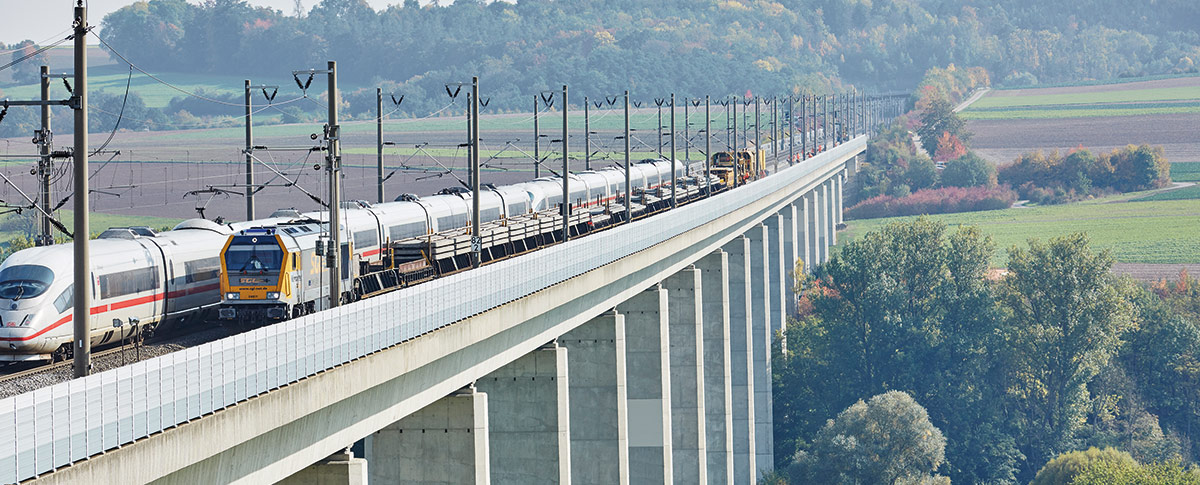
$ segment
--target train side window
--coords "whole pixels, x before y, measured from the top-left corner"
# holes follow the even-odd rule
[[[116,298],[124,295],[159,289],[159,282],[157,277],[158,267],[154,267],[136,269],[100,276],[100,299]]]
[[[354,245],[357,248],[365,248],[379,245],[377,231],[373,230],[357,231],[353,233]]]
[[[291,269],[296,271],[297,267],[297,261],[299,257],[298,253],[291,255]]]
[[[213,257],[185,262],[185,283],[193,283],[218,278],[220,274],[220,261],[218,257]]]
[[[73,285],[69,286],[54,300],[54,304],[59,313],[63,313],[69,310],[73,307]]]

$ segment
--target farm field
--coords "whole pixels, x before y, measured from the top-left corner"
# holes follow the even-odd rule
[[[1086,232],[1094,249],[1110,249],[1117,262],[1167,264],[1200,263],[1200,238],[1196,238],[1196,228],[1200,226],[1200,200],[1166,200],[1139,202],[1117,202],[1139,194],[1134,193],[1070,204],[965,213],[933,215],[927,217],[947,224],[951,230],[958,226],[977,226],[992,237],[997,247],[992,257],[993,267],[1007,266],[1007,249],[1014,245],[1025,247],[1027,239],[1036,238],[1043,240],[1076,232]],[[842,236],[847,242],[895,220],[910,220],[914,217],[846,221],[847,227]]]
[[[961,113],[968,121],[967,129],[972,133],[971,146],[980,155],[997,165],[1010,163],[1021,154],[1033,151],[1068,150],[1081,146],[1096,153],[1107,152],[1129,144],[1162,145],[1169,162],[1200,163],[1200,140],[1196,135],[1194,127],[1200,124],[1200,77],[1191,76],[1122,83],[1019,89],[993,89]],[[1191,181],[1200,179],[1200,164],[1173,167],[1173,181]]]
[[[99,233],[110,227],[147,226],[157,231],[174,226],[183,220],[182,219],[147,216],[123,215],[100,213],[92,213],[90,224],[93,233]],[[15,219],[29,215],[28,211],[24,215],[10,214],[0,215],[0,246],[6,246],[15,238],[22,235],[21,223]],[[73,211],[65,210],[59,210],[58,215],[59,220],[69,228],[74,224]],[[29,225],[30,230],[36,230],[37,225]],[[56,237],[62,236],[56,233]]]

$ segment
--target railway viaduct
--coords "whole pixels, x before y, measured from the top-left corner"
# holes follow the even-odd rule
[[[487,266],[110,371],[0,401],[0,436],[16,437],[0,445],[0,483],[248,483],[325,484],[398,483],[750,484],[773,466],[770,342],[787,317],[792,273],[797,261],[825,262],[840,218],[842,184],[867,142],[860,135],[814,157],[736,189],[648,218]]]

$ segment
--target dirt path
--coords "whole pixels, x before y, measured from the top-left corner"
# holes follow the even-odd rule
[[[989,88],[983,88],[978,90],[971,96],[965,100],[953,109],[953,112],[957,113],[962,111],[986,94],[992,89]]]

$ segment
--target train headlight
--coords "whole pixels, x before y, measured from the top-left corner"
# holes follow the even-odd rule
[[[278,292],[269,292],[267,293],[266,294],[266,299],[279,299],[280,297],[280,293]]]
[[[240,299],[240,293],[236,292],[230,292],[225,294],[225,298],[231,300],[236,300]]]

